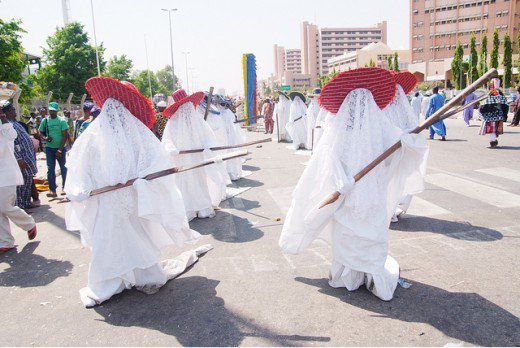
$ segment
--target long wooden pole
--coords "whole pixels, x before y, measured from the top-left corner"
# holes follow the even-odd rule
[[[139,179],[152,180],[169,175],[183,172],[195,169],[216,163],[218,159],[211,159],[202,162],[195,165],[183,167],[175,167],[160,171],[152,173],[142,178],[135,178],[130,180],[123,184],[119,184],[111,186],[107,186],[102,188],[91,191],[90,196],[93,196],[112,191],[133,185],[134,182]],[[222,160],[228,160],[244,156],[250,153],[246,150],[242,150],[231,153],[225,156],[222,156]]]
[[[208,150],[215,151],[226,150],[249,146],[262,143],[271,142],[272,140],[271,138],[267,138],[261,140],[240,144],[228,146],[225,146],[213,147]],[[205,150],[203,149],[193,149],[189,150],[183,150],[179,151],[179,154],[189,154],[202,152]]]
[[[204,120],[207,120],[207,118],[209,111],[209,107],[210,109],[212,99],[214,87],[210,87],[209,93],[208,94],[207,103],[204,115]]]
[[[463,90],[461,92],[433,114],[433,115],[426,119],[418,126],[409,133],[417,134],[443,119],[449,117],[447,116],[443,117],[452,107],[457,106],[469,95],[490,80],[498,75],[497,69],[491,69],[477,80]],[[401,141],[399,140],[375,159],[358,173],[354,177],[355,182],[359,181],[373,169],[396,151],[402,146]],[[336,191],[327,198],[320,206],[321,208],[336,201],[339,197],[340,193]]]

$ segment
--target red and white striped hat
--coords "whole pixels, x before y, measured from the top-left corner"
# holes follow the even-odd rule
[[[413,89],[417,86],[418,82],[418,81],[417,77],[413,74],[407,71],[403,71],[405,72],[398,72],[394,75],[396,83],[400,85],[403,89],[406,95],[413,91]]]
[[[204,97],[204,92],[197,92],[192,94],[188,96],[184,89],[180,89],[171,94],[174,100],[174,104],[171,105],[163,111],[163,116],[170,118],[173,116],[180,106],[188,102],[192,102],[196,108]]]
[[[117,100],[123,104],[130,112],[134,116],[149,128],[152,127],[156,120],[154,110],[150,101],[146,97],[142,95],[132,83],[125,81],[121,81],[107,77],[99,76],[88,79],[85,84],[87,90],[96,104],[101,108],[107,99],[110,98]]]
[[[396,93],[396,84],[395,79],[389,70],[373,67],[368,68],[360,68],[340,73],[325,85],[319,98],[319,102],[321,106],[331,113],[336,114],[341,106],[345,98],[352,90],[361,88],[370,90],[376,103],[380,109],[384,109],[393,99]]]

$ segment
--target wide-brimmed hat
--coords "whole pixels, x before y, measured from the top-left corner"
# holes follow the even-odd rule
[[[297,97],[301,97],[300,98],[304,103],[306,102],[306,98],[302,93],[295,91],[294,91],[289,94],[289,98],[292,100],[293,100]]]
[[[403,71],[405,72],[398,72],[394,74],[394,77],[397,85],[398,83],[403,89],[406,95],[413,91],[413,89],[417,86],[418,82],[418,81],[417,77],[413,74],[407,71]]]
[[[284,91],[280,90],[276,92],[280,95],[286,96],[285,97],[288,99],[290,99],[289,95]]]
[[[151,102],[137,90],[135,86],[129,82],[125,81],[120,81],[109,77],[97,76],[86,81],[85,86],[95,103],[102,108],[106,100],[110,98],[117,100],[123,104],[130,112],[134,116],[149,128],[151,128],[156,121],[153,108]]]
[[[325,85],[319,98],[319,102],[321,106],[331,113],[336,114],[341,106],[346,96],[353,90],[362,88],[370,90],[375,101],[380,109],[384,109],[393,99],[396,93],[396,86],[395,79],[389,70],[373,67],[369,68],[360,68],[343,72],[337,75]]]
[[[177,89],[172,95],[173,101],[174,99],[174,104],[171,105],[163,111],[163,116],[170,118],[175,114],[179,107],[188,102],[191,102],[196,107],[201,101],[204,97],[204,92],[197,92],[192,94],[188,96],[184,89]]]

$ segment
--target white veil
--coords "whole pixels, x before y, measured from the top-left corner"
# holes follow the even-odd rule
[[[289,135],[286,130],[286,126],[289,121],[289,116],[291,104],[290,100],[282,94],[280,94],[278,103],[276,104],[275,111],[273,117],[275,123],[274,128],[275,134],[282,140],[290,141],[291,139]]]
[[[306,146],[307,149],[311,149],[313,145],[313,134],[314,136],[314,143],[316,143],[316,134],[314,134],[314,129],[316,122],[320,109],[317,99],[311,99],[311,100],[307,109],[306,114],[307,133]]]
[[[419,123],[419,118],[414,112],[401,86],[398,83],[397,88],[397,92],[395,97],[389,105],[383,110],[390,123],[395,126],[407,132],[417,127]]]
[[[115,215],[139,217],[139,221],[156,247],[161,247],[174,243],[180,246],[186,241],[192,241],[199,235],[189,229],[181,196],[175,184],[173,176],[168,176],[150,181],[139,180],[132,186],[88,198],[92,190],[107,186],[125,183],[131,179],[143,177],[151,173],[170,168],[172,164],[168,154],[151,131],[117,100],[109,98],[105,101],[101,113],[74,144],[67,161],[68,174],[65,189],[71,201],[67,211],[67,227],[71,230],[81,230],[82,241],[89,246],[93,231],[102,224],[101,215],[107,217],[108,221],[115,221]],[[107,224],[106,228],[115,228]]]

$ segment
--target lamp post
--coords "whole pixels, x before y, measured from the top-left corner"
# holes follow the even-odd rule
[[[93,0],[91,0],[91,10],[93,26],[93,30],[95,47],[96,58],[98,75],[99,76],[101,75],[100,70],[100,65],[98,49],[97,42],[95,24],[94,11],[93,4]]]
[[[190,89],[189,86],[188,69],[188,58],[187,58],[190,53],[191,52],[182,52],[182,53],[185,57],[185,66],[186,84],[186,89],[189,94]]]
[[[175,80],[174,67],[173,48],[172,28],[171,17],[171,13],[177,11],[176,7],[175,9],[162,9],[160,10],[168,12],[169,20],[170,41],[171,55],[172,75],[172,90],[175,91]]]

